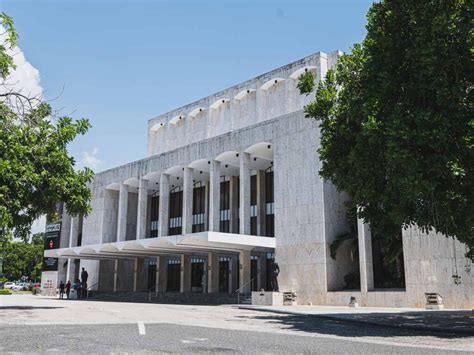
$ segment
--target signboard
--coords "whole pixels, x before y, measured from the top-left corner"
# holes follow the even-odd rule
[[[60,243],[62,210],[62,204],[58,204],[56,207],[56,213],[59,219],[52,221],[48,220],[46,224],[44,246],[44,250],[58,249],[60,247]],[[58,259],[50,257],[43,257],[43,271],[58,271]]]

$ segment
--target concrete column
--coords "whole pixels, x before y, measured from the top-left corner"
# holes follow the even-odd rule
[[[213,231],[218,232],[220,225],[220,168],[221,162],[214,160],[211,161],[210,178],[210,184],[209,207],[209,231]]]
[[[169,212],[170,184],[170,175],[162,173],[160,177],[159,205],[159,224],[158,233],[159,237],[168,236],[169,218]]]
[[[155,280],[155,297],[158,293],[159,288],[160,274],[160,256],[157,256],[156,259],[156,263]]]
[[[138,258],[135,258],[134,261],[133,278],[133,292],[136,292],[137,290],[137,283],[138,265]]]
[[[193,204],[193,177],[194,169],[186,167],[184,168],[183,185],[183,204],[182,233],[183,235],[192,233],[192,226]]]
[[[359,258],[360,273],[361,291],[366,293],[370,290],[374,289],[373,265],[372,254],[372,247],[371,234],[370,230],[369,225],[364,223],[362,219],[358,219],[357,223],[358,227],[358,236]]]
[[[204,221],[204,230],[207,231],[209,230],[209,196],[210,186],[210,182],[206,182],[205,185],[205,202]]]
[[[239,188],[239,184],[238,177],[232,176],[230,178],[230,233],[239,233],[239,196],[238,192]]]
[[[266,236],[266,215],[265,182],[265,170],[258,170],[256,178],[257,188],[257,236]]]
[[[240,293],[246,293],[250,292],[251,288],[250,280],[251,278],[251,262],[250,255],[251,255],[250,251],[240,251],[239,254],[239,282]]]
[[[219,266],[219,257],[217,253],[208,252],[208,274],[207,278],[208,282],[208,293],[217,293],[218,291]]]
[[[167,259],[165,256],[161,256],[159,262],[159,264],[157,264],[157,271],[159,274],[159,291],[162,292],[166,292],[167,288]]]
[[[208,291],[208,268],[209,262],[208,264],[207,257],[204,262],[203,277],[203,293],[207,293]]]
[[[119,193],[118,213],[117,230],[117,241],[125,241],[126,239],[127,216],[128,200],[128,186],[120,182]]]
[[[266,252],[261,252],[263,253],[259,253],[258,264],[258,282],[257,286],[259,291],[263,288],[264,290],[266,287],[266,273],[267,269],[266,264]]]
[[[190,292],[191,290],[191,257],[190,255],[182,254],[181,257],[181,266],[180,287],[180,291],[181,293],[186,292]]]
[[[146,239],[147,223],[147,215],[148,193],[148,181],[141,177],[139,181],[138,199],[137,214],[137,224],[136,239]]]
[[[233,293],[239,286],[239,281],[238,283],[239,275],[239,259],[237,255],[231,257],[231,274],[229,275],[230,285],[229,293]]]
[[[114,262],[114,270],[113,287],[113,292],[116,292],[117,290],[117,284],[118,266],[118,259],[115,259]]]
[[[250,154],[243,152],[239,154],[240,158],[240,226],[239,233],[241,234],[250,235],[250,195],[250,179],[251,181],[250,172]]]

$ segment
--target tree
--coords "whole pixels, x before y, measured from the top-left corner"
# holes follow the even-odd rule
[[[24,276],[31,280],[36,280],[40,278],[42,269],[44,233],[40,233],[33,235],[30,242],[26,241],[14,240],[11,235],[8,237],[3,239],[0,250],[0,255],[3,259],[3,271],[6,278],[10,280],[18,280]]]
[[[21,92],[13,90],[6,82],[9,74],[15,67],[12,54],[18,38],[11,18],[2,12],[0,20],[5,30],[5,41],[0,47],[0,86],[3,88],[0,93],[0,240],[13,231],[17,237],[27,238],[33,221],[41,215],[54,213],[56,203],[63,201],[70,215],[87,214],[90,210],[91,192],[87,185],[92,180],[93,172],[89,169],[75,170],[75,160],[68,154],[67,145],[79,135],[84,135],[91,126],[87,119],[74,120],[68,116],[56,117],[50,104],[37,97],[29,97]]]
[[[359,216],[369,223],[374,234],[391,240],[400,233],[401,228],[415,224],[426,232],[433,229],[447,236],[453,236],[467,245],[469,257],[474,258],[473,148],[474,144],[473,83],[474,70],[472,59],[474,37],[472,32],[473,2],[463,0],[443,1],[431,0],[409,1],[388,1],[372,4],[368,13],[367,34],[362,43],[354,45],[351,53],[342,56],[334,70],[329,70],[324,80],[317,87],[315,100],[305,107],[306,116],[320,121],[321,141],[319,152],[322,163],[321,175],[349,194],[354,204],[360,206]],[[300,92],[308,94],[316,88],[311,73],[306,73],[299,79]]]

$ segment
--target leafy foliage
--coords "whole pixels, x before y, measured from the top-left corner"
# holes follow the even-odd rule
[[[39,279],[41,275],[44,243],[44,233],[40,233],[33,235],[31,242],[28,242],[15,240],[10,236],[2,241],[0,251],[0,255],[3,259],[3,275],[10,280],[19,280],[22,276],[26,276],[29,280],[35,280]]]
[[[0,95],[0,238],[6,238],[10,231],[14,231],[15,235],[26,239],[33,221],[41,215],[53,213],[56,202],[64,202],[67,210],[71,215],[86,214],[90,211],[91,193],[87,185],[93,177],[93,172],[87,168],[78,171],[74,169],[75,160],[68,154],[67,145],[79,135],[84,135],[91,126],[87,119],[74,120],[67,116],[55,117],[50,104],[39,99],[27,97],[20,92],[14,92],[5,88]],[[17,36],[12,19],[5,14],[0,14],[0,22],[6,30],[6,39],[0,47],[0,85],[5,86],[5,80],[14,66],[9,50],[17,43]],[[12,96],[16,100],[14,105],[10,104]]]
[[[401,227],[416,224],[425,231],[433,229],[448,236],[454,236],[471,250],[469,257],[474,257],[474,181],[473,177],[474,163],[473,155],[474,131],[472,82],[474,71],[472,59],[474,35],[472,31],[473,3],[465,0],[447,1],[421,0],[417,1],[383,1],[373,4],[368,13],[367,35],[362,43],[354,45],[352,52],[341,57],[335,69],[328,72],[325,80],[319,83],[315,100],[305,107],[306,116],[320,120],[321,136],[320,157],[322,161],[321,175],[330,180],[340,189],[350,193],[354,203],[361,207],[360,216],[370,224],[374,234],[389,240],[398,236]],[[307,93],[314,88],[306,83],[300,87],[302,93]]]

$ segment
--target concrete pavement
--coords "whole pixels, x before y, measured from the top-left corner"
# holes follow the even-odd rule
[[[30,339],[24,351],[69,350],[73,352],[152,352],[161,351],[184,352],[224,352],[245,353],[252,352],[287,353],[292,351],[298,353],[309,352],[366,353],[370,352],[417,353],[444,353],[454,351],[474,351],[473,338],[467,335],[432,333],[424,331],[416,331],[350,323],[343,320],[309,317],[303,314],[278,314],[273,312],[241,309],[234,306],[196,306],[84,301],[72,301],[28,295],[0,296],[0,353],[23,350],[17,346],[24,339]],[[192,338],[207,338],[206,342]]]
[[[407,308],[359,307],[355,308],[331,306],[239,306],[241,309],[288,314],[302,315],[339,320],[343,321],[389,327],[419,330],[432,332],[462,334],[474,336],[474,310],[430,310]]]

